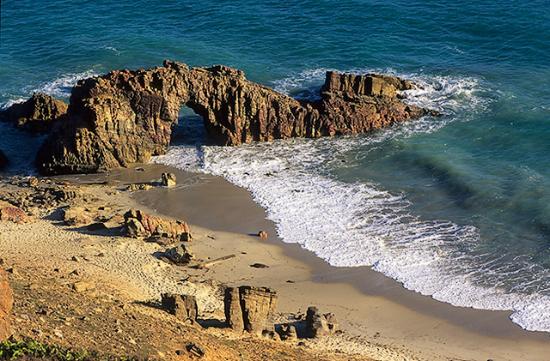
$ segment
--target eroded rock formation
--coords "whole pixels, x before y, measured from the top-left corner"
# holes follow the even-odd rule
[[[151,156],[165,153],[169,144],[172,128],[177,122],[180,108],[185,105],[202,117],[208,133],[220,145],[230,145],[295,137],[318,137],[361,133],[427,114],[428,110],[405,104],[399,96],[399,91],[413,88],[413,83],[389,76],[341,74],[329,71],[318,101],[299,101],[261,85],[248,81],[242,71],[224,66],[205,68],[190,68],[185,64],[166,61],[162,67],[132,71],[126,70],[114,71],[102,76],[81,80],[73,89],[67,113],[67,120],[52,133],[39,152],[36,163],[42,173],[47,174],[95,172],[147,161]]]
[[[8,281],[8,278],[6,272],[0,268],[0,341],[3,341],[11,335],[10,328],[10,321],[9,317],[13,306],[13,293]]]
[[[226,289],[224,302],[225,308],[226,322],[229,327],[238,332],[246,331],[260,336],[265,331],[273,331],[273,325],[272,318],[275,312],[277,304],[277,293],[269,288],[261,287],[241,286],[239,287],[230,287]]]
[[[0,112],[0,119],[14,123],[19,127],[34,132],[46,132],[52,127],[53,123],[61,119],[66,114],[68,106],[62,101],[42,93],[35,93],[26,101],[22,103],[17,103],[5,110]]]
[[[176,316],[176,318],[184,322],[188,323],[193,324],[197,321],[198,313],[198,309],[196,299],[194,296],[188,295],[184,295],[172,294],[166,293],[168,294],[162,294],[162,298],[161,301],[163,306],[167,311]]]
[[[337,331],[339,327],[337,319],[333,313],[328,313],[322,314],[315,306],[310,306],[307,311],[306,320],[306,333],[308,337],[314,338],[333,334]]]

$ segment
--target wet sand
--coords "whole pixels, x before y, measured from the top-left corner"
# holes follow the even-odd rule
[[[405,289],[399,283],[366,267],[344,268],[333,267],[298,245],[284,243],[277,237],[274,223],[266,219],[266,211],[253,202],[250,194],[220,178],[207,175],[190,173],[159,165],[144,165],[144,171],[137,171],[133,168],[113,171],[107,177],[113,183],[147,182],[159,177],[162,172],[169,171],[177,174],[178,186],[170,189],[158,188],[134,193],[134,198],[143,205],[161,214],[184,220],[191,224],[197,239],[193,244],[193,252],[211,259],[229,254],[238,255],[233,260],[221,263],[208,272],[208,277],[230,284],[253,284],[274,287],[280,294],[280,311],[289,313],[304,312],[308,305],[318,305],[323,312],[335,312],[347,333],[362,336],[357,341],[391,347],[402,351],[398,356],[406,359],[451,360],[548,360],[550,353],[550,334],[524,331],[509,320],[509,312],[479,310],[453,306]],[[105,179],[105,175],[82,176],[82,181],[100,181]],[[339,345],[342,349],[353,352],[358,346],[351,343]],[[259,230],[266,230],[270,237],[261,241],[256,235]],[[268,269],[256,269],[249,266],[256,262],[267,264]],[[398,355],[387,354],[389,360]]]

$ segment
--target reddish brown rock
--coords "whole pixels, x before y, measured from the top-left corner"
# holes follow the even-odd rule
[[[189,227],[184,221],[171,220],[160,217],[149,215],[139,210],[130,210],[124,215],[126,232],[129,237],[142,237],[146,238],[155,237],[162,237],[186,241],[191,240]]]
[[[5,221],[20,224],[26,223],[30,220],[26,213],[21,209],[8,203],[0,201],[0,221]]]
[[[6,272],[2,269],[0,269],[0,341],[3,341],[11,335],[10,328],[10,321],[9,317],[13,306],[13,293],[9,284],[8,279]]]
[[[300,101],[248,80],[242,71],[224,66],[205,68],[190,68],[185,64],[166,61],[163,66],[145,70],[120,70],[98,77],[81,80],[73,89],[67,115],[69,121],[50,135],[39,152],[36,161],[37,166],[43,174],[76,173],[90,173],[147,161],[151,156],[165,153],[170,142],[172,127],[177,121],[180,108],[185,105],[202,117],[208,134],[220,145],[230,145],[295,137],[315,137],[362,133],[427,114],[427,110],[406,104],[397,96],[399,91],[411,88],[413,83],[389,76],[341,74],[329,72],[319,101]]]
[[[19,127],[34,132],[45,132],[50,130],[52,126],[56,121],[61,120],[67,111],[68,105],[62,101],[45,94],[39,93],[35,93],[26,101],[22,103],[17,103],[6,109],[0,113],[0,119],[14,123]]]

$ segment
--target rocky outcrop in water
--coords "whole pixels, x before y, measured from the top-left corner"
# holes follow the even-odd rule
[[[190,68],[185,64],[166,61],[162,67],[132,71],[126,70],[114,71],[103,76],[81,80],[73,89],[67,113],[68,121],[52,133],[39,152],[36,163],[42,173],[47,174],[95,172],[146,161],[152,156],[165,153],[170,142],[172,128],[177,122],[180,108],[185,105],[202,117],[208,133],[219,145],[230,145],[295,137],[318,137],[361,133],[424,115],[430,111],[403,102],[398,95],[399,91],[409,89],[413,84],[395,77],[328,73],[318,101],[299,101],[261,85],[248,81],[242,71],[224,66],[205,68]]]
[[[35,93],[26,101],[22,103],[17,103],[6,109],[0,112],[0,119],[12,122],[20,128],[34,132],[40,133],[49,131],[55,122],[62,119],[66,113],[68,108],[67,104],[62,101],[42,93]]]
[[[0,268],[0,341],[3,341],[11,335],[10,328],[10,322],[9,318],[13,305],[13,293],[8,281],[8,278],[6,272]]]

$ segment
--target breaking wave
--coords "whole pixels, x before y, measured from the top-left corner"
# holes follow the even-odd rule
[[[410,210],[411,205],[404,194],[393,194],[374,184],[367,182],[346,183],[335,178],[330,171],[330,165],[345,158],[350,151],[366,145],[372,147],[391,138],[404,138],[420,132],[434,132],[452,121],[468,121],[474,114],[485,111],[492,100],[482,94],[487,91],[483,80],[470,77],[430,76],[423,74],[397,74],[415,81],[421,87],[405,92],[408,102],[441,111],[445,116],[438,118],[428,117],[365,136],[316,139],[295,139],[232,147],[201,146],[197,143],[173,146],[166,155],[154,158],[155,162],[166,164],[193,171],[199,171],[221,176],[233,183],[249,190],[256,201],[267,210],[268,218],[275,222],[279,236],[285,242],[299,244],[335,266],[346,267],[366,265],[400,282],[407,288],[454,305],[484,309],[513,311],[512,320],[528,330],[550,331],[550,297],[541,293],[528,293],[512,290],[497,282],[483,282],[485,275],[497,272],[512,275],[532,269],[533,277],[548,277],[544,270],[537,270],[524,259],[514,259],[514,265],[498,266],[498,256],[476,250],[480,235],[475,227],[444,220],[423,220]],[[275,82],[273,88],[291,95],[304,98],[315,97],[328,69],[312,69]],[[378,69],[349,69],[354,72],[381,71]],[[384,73],[396,74],[387,68]]]

